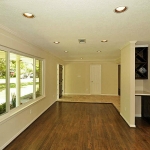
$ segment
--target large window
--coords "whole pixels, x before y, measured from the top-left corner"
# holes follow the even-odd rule
[[[5,52],[0,50],[0,114],[7,112],[6,111],[6,53]]]
[[[5,113],[12,109],[43,95],[43,61],[39,59],[18,54],[13,53],[8,51],[4,51],[0,50],[0,115]]]

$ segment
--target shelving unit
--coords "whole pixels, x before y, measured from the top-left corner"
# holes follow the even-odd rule
[[[148,79],[148,47],[136,47],[135,50],[135,79]]]

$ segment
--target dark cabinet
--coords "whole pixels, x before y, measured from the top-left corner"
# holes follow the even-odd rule
[[[135,50],[135,79],[148,79],[148,47],[136,47]]]
[[[149,118],[150,116],[150,96],[142,96],[142,117],[144,117]]]

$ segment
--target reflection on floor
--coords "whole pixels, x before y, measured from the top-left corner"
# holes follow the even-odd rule
[[[94,95],[65,95],[60,99],[57,100],[59,101],[74,102],[82,102],[97,103],[113,103],[113,105],[118,109],[116,110],[120,111],[120,96],[110,96]]]

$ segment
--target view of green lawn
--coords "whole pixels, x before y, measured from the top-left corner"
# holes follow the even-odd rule
[[[33,99],[33,82],[28,82],[34,80],[32,79],[20,79],[24,81],[21,83],[20,94],[21,92],[20,99],[20,104],[22,104],[27,102],[31,99]],[[2,107],[5,107],[6,99],[6,85],[3,83],[4,84],[0,84],[0,114],[4,111],[5,111],[5,108]],[[15,103],[14,99],[16,98],[16,84],[14,83],[10,83],[10,101],[11,109],[15,107],[17,107],[12,103]],[[36,82],[37,80],[36,88],[37,93],[38,91],[39,85],[38,80],[39,80],[37,77]],[[1,79],[0,79],[1,82],[3,80]],[[3,110],[1,110],[2,108]]]

